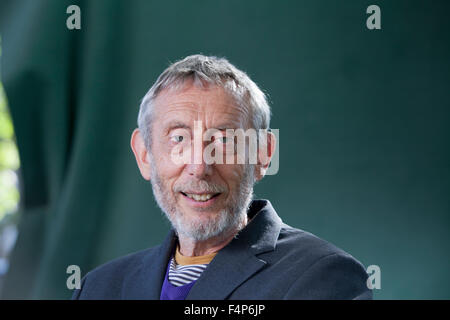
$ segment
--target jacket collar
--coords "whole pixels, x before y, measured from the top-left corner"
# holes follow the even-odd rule
[[[128,275],[127,280],[125,280],[124,287],[122,293],[122,299],[131,300],[159,300],[162,286],[168,262],[171,256],[174,251],[177,239],[174,231],[171,230],[161,245],[157,246],[154,250],[150,249],[148,253],[144,255],[139,266],[135,271]]]
[[[236,236],[228,245],[221,249],[193,286],[186,299],[192,300],[203,299],[219,300],[226,299],[232,292],[237,287],[265,266],[267,262],[257,257],[257,255],[274,250],[279,234],[282,222],[268,200],[254,200],[251,204],[248,213],[251,220],[247,226],[242,230]]]
[[[253,200],[248,211],[250,221],[246,227],[238,233],[228,245],[221,249],[193,286],[186,299],[202,299],[221,300],[227,298],[235,288],[265,266],[267,261],[259,259],[257,255],[274,250],[278,238],[282,223],[271,204],[268,200]],[[170,230],[169,234],[161,245],[154,251],[144,256],[140,267],[137,271],[139,280],[130,291],[126,298],[135,299],[159,299],[167,264],[174,251],[177,239],[174,230]]]

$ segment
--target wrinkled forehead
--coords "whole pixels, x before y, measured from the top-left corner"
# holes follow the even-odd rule
[[[155,100],[153,105],[154,119],[160,123],[173,122],[186,122],[186,124],[196,121],[204,121],[206,127],[215,127],[248,128],[250,125],[250,114],[247,107],[242,102],[242,100],[232,94],[227,89],[217,85],[206,83],[197,84],[192,80],[188,80],[183,83],[161,90]]]

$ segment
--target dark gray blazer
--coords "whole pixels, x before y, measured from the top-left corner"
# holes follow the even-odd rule
[[[363,266],[350,255],[331,244],[307,232],[293,228],[283,223],[268,200],[253,200],[247,215],[253,219],[228,245],[219,251],[188,294],[186,299],[372,299],[372,292],[367,288],[366,281],[368,276]],[[72,299],[159,299],[166,268],[169,260],[174,251],[177,239],[173,229],[161,245],[119,258],[94,269],[83,278],[81,289],[74,292]]]

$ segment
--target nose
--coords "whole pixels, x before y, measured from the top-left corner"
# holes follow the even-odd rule
[[[191,161],[187,164],[185,168],[189,175],[196,177],[198,179],[202,179],[207,176],[211,176],[213,170],[212,165],[205,162],[204,157],[204,152],[207,142],[203,141],[203,137],[204,129],[201,121],[196,121],[194,124],[194,131],[190,153],[191,155]]]
[[[206,163],[203,156],[204,156],[205,142],[201,140],[200,136],[193,141],[193,153],[191,153],[191,161],[186,166],[187,171],[189,175],[196,177],[197,179],[201,179],[212,174],[212,168],[211,164]]]
[[[186,167],[188,174],[198,179],[203,179],[208,176],[211,176],[212,172],[212,166],[207,164],[203,161],[202,162],[198,164],[196,163],[188,164]]]

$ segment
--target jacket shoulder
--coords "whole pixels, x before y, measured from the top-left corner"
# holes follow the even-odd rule
[[[304,257],[307,257],[311,259],[319,258],[331,254],[349,255],[348,253],[330,242],[302,229],[295,228],[283,223],[280,232],[277,243],[277,248],[289,249],[293,253],[300,254]]]
[[[345,251],[331,243],[309,232],[283,224],[280,233],[277,246],[277,249],[281,250],[291,257],[290,261],[294,264],[298,264],[299,269],[303,270],[293,282],[285,297],[288,299],[372,299],[372,292],[367,288],[366,281],[368,276],[362,263]]]
[[[122,286],[126,279],[128,277],[138,272],[142,265],[143,258],[150,255],[155,254],[160,246],[156,246],[125,255],[112,260],[101,265],[88,272],[82,279],[81,288],[73,293],[72,299],[120,299],[119,293],[120,294]]]

